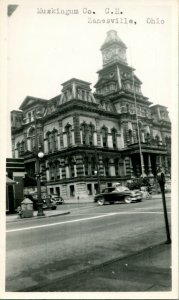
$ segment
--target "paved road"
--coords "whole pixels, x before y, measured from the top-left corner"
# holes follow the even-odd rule
[[[101,207],[93,203],[74,205],[76,204],[65,204],[60,210],[64,209],[70,210],[70,214],[65,216],[32,220],[24,220],[23,222],[7,223],[7,236],[6,245],[7,249],[6,264],[6,291],[20,291],[33,290],[34,286],[38,290],[37,286],[42,287],[55,280],[102,263],[120,257],[124,257],[151,245],[158,243],[158,232],[163,232],[163,241],[166,237],[165,232],[162,203],[161,199],[145,200],[142,203],[106,205]],[[170,200],[167,199],[168,212],[170,212]],[[58,291],[58,286],[53,289]]]

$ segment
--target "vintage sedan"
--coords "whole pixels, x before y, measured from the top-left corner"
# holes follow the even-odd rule
[[[103,204],[108,203],[112,204],[115,202],[124,202],[128,204],[129,204],[132,202],[138,202],[142,201],[142,194],[140,190],[130,190],[126,187],[121,191],[119,191],[113,187],[108,187],[103,190],[102,193],[95,195],[94,200],[94,202],[98,203],[98,205],[105,205]]]
[[[64,203],[64,199],[60,196],[56,194],[52,194],[50,195],[51,199],[51,200],[55,201],[57,205],[60,205]]]

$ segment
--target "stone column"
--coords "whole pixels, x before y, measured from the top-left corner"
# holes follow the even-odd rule
[[[66,174],[66,178],[67,178],[71,177],[69,175],[69,166],[67,165],[65,166]]]
[[[132,162],[132,158],[130,156],[130,170],[131,178],[135,178],[133,168]]]
[[[48,153],[48,140],[46,139],[44,139],[44,152],[45,154]]]
[[[112,157],[109,161],[109,166],[110,176],[115,176],[116,174],[115,173],[115,169],[114,160]]]
[[[77,156],[76,154],[76,168],[77,176],[84,176],[84,172],[83,159],[82,154],[78,154]]]
[[[141,160],[141,175],[142,177],[146,177],[145,171],[144,160],[143,154],[142,152],[140,156]]]
[[[110,133],[108,133],[107,142],[107,144],[109,148],[113,148],[112,134]]]
[[[148,175],[149,177],[153,177],[151,165],[151,157],[149,153],[148,156]]]
[[[31,143],[30,138],[27,138],[27,150],[30,151],[31,151]]]
[[[75,163],[74,166],[74,176],[77,177],[77,168]]]
[[[100,146],[102,145],[101,142],[100,127],[100,123],[99,119],[96,119],[96,125],[97,139],[97,145]]]
[[[60,134],[58,134],[57,139],[58,148],[60,151],[61,146],[60,139]]]
[[[124,158],[125,166],[125,175],[130,176],[131,174],[130,158],[131,157],[126,157]]]
[[[65,166],[65,162],[64,158],[61,158],[61,162],[62,172],[62,179],[65,179],[66,177],[66,171]]]
[[[72,133],[72,145],[75,145],[75,141],[74,130],[70,133]]]
[[[97,146],[97,132],[95,130],[93,134],[94,146]]]
[[[62,166],[59,167],[60,171],[60,179],[62,179]]]
[[[47,182],[50,181],[50,176],[49,169],[49,165],[47,163],[46,170],[46,176]]]
[[[63,144],[65,149],[68,145],[67,144],[67,135],[64,131],[63,133]]]
[[[96,155],[98,155],[98,159],[99,171],[99,176],[104,176],[104,171],[103,162],[102,155],[98,154]]]

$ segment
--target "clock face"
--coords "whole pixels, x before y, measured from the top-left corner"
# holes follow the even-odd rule
[[[124,60],[126,60],[126,56],[125,49],[116,47],[117,48],[106,49],[103,54],[103,59],[105,63],[106,63],[113,60],[113,59],[118,58]]]
[[[106,61],[110,60],[113,56],[114,52],[113,49],[111,49],[107,50],[104,54],[104,61]]]

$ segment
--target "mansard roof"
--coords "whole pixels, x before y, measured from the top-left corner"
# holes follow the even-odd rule
[[[71,79],[61,84],[63,86],[69,85],[70,84],[74,82],[78,84],[80,84],[85,85],[83,84],[87,85],[91,85],[91,83],[85,81],[75,78],[71,78]]]

